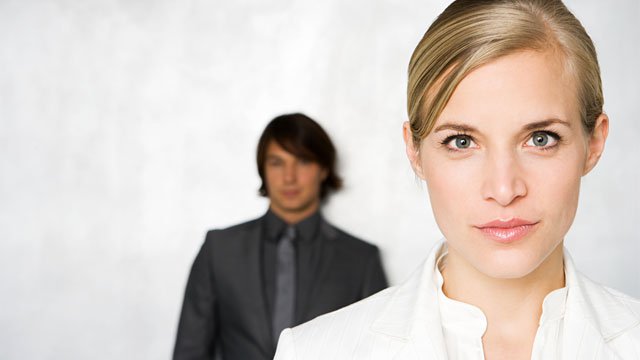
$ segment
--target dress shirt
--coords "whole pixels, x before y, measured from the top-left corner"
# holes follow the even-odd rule
[[[444,283],[442,273],[446,265],[447,248],[446,243],[440,250],[436,264],[433,279],[437,287],[438,305],[440,313],[443,334],[448,360],[484,360],[484,353],[482,339],[487,327],[487,320],[482,310],[475,306],[448,298],[444,293],[442,289]],[[544,299],[542,309],[543,309],[533,346],[531,359],[559,359],[562,352],[563,321],[570,277],[564,287],[550,292]]]
[[[271,318],[275,299],[276,277],[277,249],[278,243],[289,225],[270,210],[266,214],[265,230],[264,228],[263,239],[262,262],[264,291],[270,318]],[[296,234],[294,242],[296,250],[296,263],[314,264],[317,262],[320,252],[313,250],[318,242],[320,218],[322,217],[318,211],[298,223],[291,225],[295,228]],[[302,282],[300,274],[296,274],[296,303],[297,303],[301,293],[308,291],[310,284]],[[298,325],[300,316],[296,312],[295,319]]]

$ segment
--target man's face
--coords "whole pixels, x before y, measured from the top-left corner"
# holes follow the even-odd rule
[[[317,163],[299,158],[283,149],[277,142],[271,141],[267,147],[264,169],[267,192],[271,202],[270,208],[278,215],[290,222],[296,222],[315,212],[319,206],[321,185],[327,175],[327,171]]]

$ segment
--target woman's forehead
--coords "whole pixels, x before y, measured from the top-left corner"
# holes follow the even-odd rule
[[[499,58],[481,66],[468,74],[458,85],[436,121],[435,127],[444,121],[475,122],[480,126],[488,119],[493,123],[502,122],[504,126],[521,122],[537,121],[554,118],[571,120],[579,118],[577,89],[571,76],[567,76],[563,65],[557,58],[545,52],[531,51],[522,51]]]

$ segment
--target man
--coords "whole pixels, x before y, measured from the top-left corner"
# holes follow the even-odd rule
[[[319,211],[320,206],[330,193],[341,188],[341,180],[335,171],[336,156],[335,149],[329,137],[317,123],[303,114],[290,114],[277,117],[268,124],[259,141],[257,152],[257,166],[262,182],[259,192],[270,199],[269,211],[260,218],[222,230],[209,231],[202,247],[193,264],[186,289],[174,352],[174,359],[211,359],[216,354],[227,360],[273,359],[280,331],[359,300],[382,289],[387,285],[377,248],[344,232],[325,221]]]

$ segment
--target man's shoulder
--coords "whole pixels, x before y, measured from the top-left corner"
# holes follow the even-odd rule
[[[367,241],[355,236],[344,230],[330,223],[325,220],[323,225],[325,233],[332,239],[336,240],[336,244],[342,247],[356,251],[360,252],[369,253],[373,254],[378,252],[378,249],[376,245],[372,244]]]
[[[205,238],[205,242],[212,242],[225,241],[229,239],[234,239],[245,234],[259,229],[261,225],[263,217],[253,219],[237,224],[222,228],[212,229],[208,230]]]

